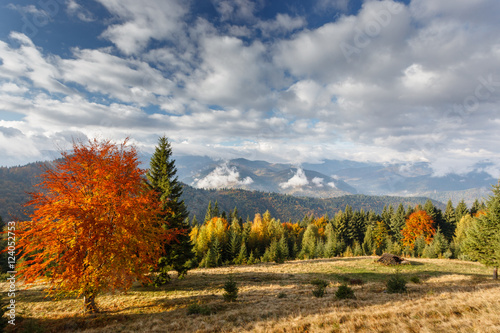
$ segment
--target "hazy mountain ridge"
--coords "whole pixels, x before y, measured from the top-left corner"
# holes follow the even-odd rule
[[[480,169],[464,175],[451,174],[439,177],[432,177],[432,171],[427,163],[419,163],[411,165],[393,164],[387,165],[365,162],[326,160],[322,163],[305,163],[300,166],[282,163],[271,163],[264,161],[252,161],[244,159],[225,160],[216,160],[209,157],[197,156],[175,156],[179,180],[191,187],[216,188],[227,192],[230,188],[261,192],[274,192],[289,196],[324,198],[332,198],[355,194],[399,196],[400,197],[426,197],[446,203],[450,198],[455,206],[462,198],[470,206],[475,199],[486,198],[491,192],[491,185],[498,181]],[[39,162],[18,167],[0,168],[0,215],[5,219],[13,216],[23,218],[22,205],[30,199],[26,192],[32,191],[34,184],[39,181],[35,177],[42,172],[42,168],[46,163]],[[205,208],[212,196],[196,195],[198,202],[193,201],[196,206]],[[150,155],[144,154],[140,156],[143,168],[148,168]],[[240,205],[252,205],[252,203],[240,201]],[[307,211],[301,208],[297,214]],[[205,193],[203,189],[199,189],[200,193]],[[345,204],[350,204],[348,199]],[[246,196],[252,200],[252,196]]]
[[[290,195],[238,189],[208,190],[204,189],[196,189],[186,184],[182,198],[185,202],[190,212],[190,217],[196,216],[198,223],[203,221],[206,211],[208,202],[217,203],[220,211],[230,212],[237,208],[240,216],[244,218],[253,218],[256,213],[261,214],[268,210],[272,216],[283,221],[290,221],[294,222],[301,219],[305,216],[313,215],[318,217],[326,214],[332,218],[337,212],[345,210],[347,204],[355,210],[373,211],[379,215],[383,210],[384,206],[393,206],[395,210],[401,202],[405,207],[410,206],[414,207],[418,204],[424,205],[429,198],[422,197],[369,196],[360,194],[326,198],[299,197]],[[431,200],[436,207],[444,211],[445,206],[442,202]]]
[[[429,164],[424,162],[409,164],[385,164],[344,160],[325,160],[321,163],[305,163],[300,166],[282,163],[271,163],[263,161],[250,161],[242,158],[231,160],[219,161],[204,157],[197,158],[191,157],[181,157],[177,159],[179,167],[179,179],[189,185],[198,188],[237,188],[302,196],[325,198],[353,194],[408,196],[428,196],[445,202],[451,198],[455,206],[460,200],[464,200],[470,205],[476,199],[482,199],[489,192],[491,185],[497,183],[497,179],[480,169],[464,174],[450,174],[442,176],[434,176],[433,171]],[[231,182],[213,182],[203,181],[219,177],[229,179],[230,172],[233,178]],[[205,164],[198,170],[202,160]],[[197,163],[186,164],[188,160]]]

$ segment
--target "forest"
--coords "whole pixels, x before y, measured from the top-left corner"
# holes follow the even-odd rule
[[[341,211],[331,217],[327,215],[317,217],[310,215],[299,220],[282,222],[272,216],[269,210],[262,214],[256,214],[252,220],[243,221],[236,207],[231,213],[221,212],[217,203],[209,203],[204,220],[200,225],[196,218],[191,221],[192,229],[190,235],[195,255],[191,266],[212,267],[231,264],[252,264],[258,262],[274,262],[281,263],[287,260],[300,259],[329,258],[339,256],[379,255],[385,252],[408,256],[431,258],[451,258],[468,259],[464,246],[466,233],[474,218],[485,214],[486,207],[484,203],[475,202],[470,208],[462,201],[455,208],[449,201],[444,212],[429,200],[423,205],[404,207],[402,203],[395,209],[391,206],[385,206],[381,214],[370,211],[354,210],[348,205]]]

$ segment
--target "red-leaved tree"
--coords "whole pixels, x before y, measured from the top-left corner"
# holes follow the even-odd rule
[[[19,223],[18,246],[25,260],[18,268],[19,274],[25,279],[25,283],[48,282],[50,286],[47,291],[58,294],[75,294],[84,298],[84,312],[98,312],[95,302],[95,296],[104,291],[127,290],[135,280],[150,281],[147,274],[161,255],[161,241],[175,240],[175,231],[166,231],[157,220],[159,208],[155,193],[146,186],[143,177],[144,172],[139,167],[136,150],[125,143],[118,145],[105,141],[91,140],[88,144],[74,143],[72,152],[62,153],[62,157],[41,175],[42,182],[37,186],[38,191],[32,194],[32,199],[28,204],[35,208],[30,221]]]
[[[433,235],[436,233],[436,229],[434,227],[434,222],[430,216],[428,215],[426,211],[420,210],[411,214],[406,221],[406,225],[404,227],[401,232],[403,236],[403,244],[413,249],[415,244],[415,241],[418,237],[423,236],[426,243],[429,244],[432,240]]]

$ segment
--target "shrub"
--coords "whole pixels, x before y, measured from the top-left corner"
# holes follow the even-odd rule
[[[420,278],[418,276],[414,276],[410,278],[410,280],[411,282],[416,284],[420,284],[421,282]]]
[[[194,314],[209,315],[213,313],[212,309],[211,308],[207,306],[203,306],[198,304],[191,304],[188,308],[187,314],[190,315]]]
[[[224,285],[224,289],[225,291],[223,295],[225,301],[228,302],[235,302],[238,296],[238,288],[236,283],[233,277],[230,273],[227,280]]]
[[[316,286],[316,290],[315,288],[312,292],[315,297],[323,297],[325,293],[326,287],[327,287],[329,283],[327,281],[320,279],[314,279],[316,280],[312,280],[311,283],[312,285]]]
[[[407,282],[405,278],[398,272],[396,272],[396,274],[389,278],[389,279],[386,284],[388,294],[389,293],[403,293],[407,291],[406,284]]]
[[[277,296],[277,298],[286,298],[287,296],[288,295],[284,292],[280,292]]]
[[[336,298],[341,299],[353,299],[355,298],[354,291],[349,286],[345,285],[341,285],[338,289],[335,294]]]
[[[350,285],[363,285],[364,283],[365,282],[361,279],[357,279],[355,278],[353,279],[349,279],[348,281]]]

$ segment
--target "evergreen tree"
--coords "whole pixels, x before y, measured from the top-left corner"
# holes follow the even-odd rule
[[[304,234],[302,241],[302,248],[299,257],[308,259],[312,259],[315,258],[316,253],[315,248],[316,250],[316,245],[318,233],[318,229],[316,225],[312,224],[309,224]]]
[[[374,239],[373,232],[373,226],[370,224],[367,229],[365,235],[364,240],[362,246],[363,252],[367,255],[372,255],[375,251]]]
[[[471,207],[470,212],[471,215],[474,216],[481,210],[481,206],[478,200],[479,199],[476,199]]]
[[[245,242],[242,242],[237,258],[235,259],[235,263],[240,265],[248,263],[247,262],[247,256],[248,258],[247,248]]]
[[[348,225],[348,231],[349,239],[352,243],[353,244],[357,242],[360,243],[363,241],[365,230],[365,226],[364,213],[360,212],[361,211],[357,211],[352,214],[352,217],[349,224]]]
[[[289,256],[289,249],[287,240],[284,234],[283,234],[280,239],[278,243],[278,248],[279,260],[280,262],[284,262]]]
[[[500,232],[500,182],[498,184],[492,186],[493,195],[491,195],[487,203],[487,208],[486,215],[482,215],[474,219],[474,222],[467,232],[465,243],[465,250],[471,258],[494,268],[493,276],[496,280],[498,276],[498,267],[500,264],[500,258],[498,255],[500,251],[500,245],[498,241]]]
[[[210,200],[207,207],[207,210],[205,216],[204,223],[206,223],[212,219],[214,217],[213,214],[212,202]]]
[[[451,200],[449,200],[446,207],[444,215],[444,219],[445,219],[448,225],[453,226],[453,227],[454,232],[456,228],[458,222],[456,216],[455,208],[454,208]]]
[[[401,203],[398,207],[396,213],[392,215],[389,226],[390,230],[390,234],[392,239],[399,242],[402,238],[401,231],[405,225],[406,221],[406,213],[403,204]]]
[[[228,256],[230,261],[236,259],[240,251],[241,244],[242,238],[242,229],[237,218],[233,217],[233,219],[231,225],[229,229],[229,245]]]
[[[462,199],[457,206],[455,210],[456,220],[458,221],[462,220],[460,219],[467,214],[469,214],[469,211],[463,199]]]
[[[168,270],[172,268],[177,271],[179,277],[183,277],[187,272],[189,268],[187,262],[193,258],[192,246],[189,234],[191,230],[188,220],[188,212],[183,200],[180,199],[182,194],[182,186],[178,181],[176,174],[175,160],[172,159],[172,151],[169,140],[164,136],[159,138],[158,144],[150,161],[150,168],[146,174],[149,186],[158,193],[158,198],[162,205],[162,219],[164,222],[164,228],[181,231],[177,238],[177,242],[166,243],[162,244],[164,251],[164,255],[159,261],[159,274],[156,284],[163,284],[168,282]]]

